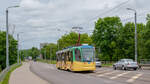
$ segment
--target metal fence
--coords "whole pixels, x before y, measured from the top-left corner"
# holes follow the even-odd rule
[[[0,71],[0,83],[2,81],[9,70],[13,67],[17,66],[19,64],[16,64],[12,65],[8,68],[4,69],[1,73]]]
[[[102,60],[101,63],[104,64],[112,64],[116,62],[117,61],[106,61]]]
[[[140,64],[150,64],[150,59],[141,59],[140,62]]]

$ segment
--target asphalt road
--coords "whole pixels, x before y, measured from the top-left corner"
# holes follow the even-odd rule
[[[30,66],[30,70],[37,75],[43,79],[47,81],[51,84],[150,84],[150,71],[147,70],[147,71],[140,70],[136,71],[128,71],[118,70],[114,70],[111,68],[98,68],[95,72],[91,73],[90,72],[78,73],[65,71],[61,70],[57,70],[55,66],[55,65],[48,64],[37,62],[32,62]]]

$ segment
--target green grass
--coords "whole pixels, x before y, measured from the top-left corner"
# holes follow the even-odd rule
[[[113,66],[113,63],[108,63],[110,64],[102,64],[102,67],[109,67]]]
[[[6,72],[6,74],[3,81],[1,82],[0,83],[1,84],[9,84],[9,79],[11,74],[14,70],[22,65],[22,64],[15,66],[11,68],[8,72],[7,74]]]
[[[49,60],[38,59],[37,61],[50,64],[56,64],[56,61],[54,60],[51,61]]]

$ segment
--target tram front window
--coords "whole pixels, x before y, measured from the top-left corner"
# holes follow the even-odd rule
[[[83,62],[93,62],[94,60],[94,52],[93,48],[82,48],[82,49]]]
[[[80,50],[78,49],[76,49],[75,52],[76,61],[81,61],[81,57]]]

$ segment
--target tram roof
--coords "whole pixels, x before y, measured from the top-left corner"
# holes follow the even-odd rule
[[[92,46],[87,45],[83,45],[81,46],[77,46],[69,47],[67,48],[56,52],[56,54],[59,53],[65,52],[70,50],[72,48],[95,48]]]

